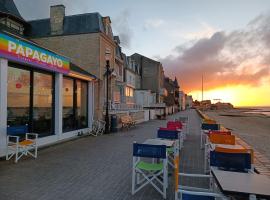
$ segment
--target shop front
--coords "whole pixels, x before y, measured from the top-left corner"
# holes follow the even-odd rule
[[[66,58],[53,52],[36,45],[26,40],[9,35],[4,33],[0,33],[0,130],[0,156],[5,155],[6,139],[6,130],[8,126],[13,126],[28,125],[29,131],[39,135],[39,146],[45,145],[76,136],[91,127],[93,115],[93,83],[95,77],[73,64]]]

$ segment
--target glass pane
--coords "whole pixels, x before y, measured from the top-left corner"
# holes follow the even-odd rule
[[[36,72],[34,72],[34,76],[33,81],[34,79],[33,96],[33,132],[36,133],[49,135],[47,134],[53,134],[53,125],[52,114],[53,110],[52,108],[52,104],[53,94],[52,96],[53,88],[53,76],[49,74],[45,74]]]
[[[7,124],[11,126],[29,124],[29,117],[30,97],[30,72],[26,70],[20,69],[18,68],[8,67],[8,78],[7,99]]]
[[[76,80],[77,88],[77,110],[76,108],[77,113],[76,118],[77,124],[77,128],[83,128],[87,127],[88,123],[87,125],[87,83],[85,82],[79,81],[81,80]]]
[[[63,78],[63,131],[66,132],[72,130],[74,130],[75,126],[75,125],[74,106],[72,105],[74,104],[73,99],[74,86],[73,85],[73,79]]]

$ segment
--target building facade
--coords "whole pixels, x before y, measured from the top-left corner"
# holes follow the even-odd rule
[[[88,130],[92,126],[93,114],[93,105],[94,95],[93,91],[95,76],[89,73],[71,62],[69,58],[61,55],[51,50],[45,48],[30,41],[25,38],[24,32],[30,25],[22,19],[13,1],[0,2],[0,19],[2,23],[0,33],[1,48],[0,51],[0,114],[0,156],[5,155],[6,149],[7,127],[13,127],[26,126],[29,132],[33,132],[38,134],[38,146],[45,145],[76,136],[80,133]]]
[[[110,53],[110,67],[116,71],[115,66],[119,67],[119,61],[121,64],[121,58],[119,59],[116,54],[117,44],[114,39],[111,26],[111,21],[109,17],[103,17],[98,13],[87,13],[78,15],[66,16],[65,13],[65,5],[58,5],[50,7],[50,19],[44,19],[29,21],[30,27],[26,32],[27,36],[37,43],[69,57],[73,63],[81,67],[88,72],[93,74],[99,79],[95,83],[95,108],[95,118],[103,118],[103,108],[106,100],[105,77],[104,78],[106,61],[105,52]],[[116,78],[112,77],[109,81],[109,99],[112,103],[114,99],[115,85]],[[119,100],[116,96],[114,100]]]
[[[166,92],[164,88],[164,72],[162,64],[159,62],[146,57],[137,53],[134,54],[130,56],[132,60],[133,60],[140,66],[141,70],[140,74],[141,78],[141,89],[150,90],[154,93],[156,93],[156,103],[162,103],[166,94]]]

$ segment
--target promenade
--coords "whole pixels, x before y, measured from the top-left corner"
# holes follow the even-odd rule
[[[155,138],[157,128],[166,124],[166,120],[154,120],[142,124],[138,124],[136,128],[114,134],[105,135],[98,137],[83,137],[67,142],[39,150],[38,157],[36,160],[29,158],[23,158],[16,164],[11,161],[0,160],[0,200],[62,200],[89,200],[121,200],[126,199],[131,200],[135,199],[152,200],[157,200],[162,199],[161,195],[150,186],[146,187],[135,195],[131,196],[131,178],[132,156],[132,142],[141,142],[149,138]],[[181,115],[190,117],[190,132],[184,144],[184,148],[181,152],[180,157],[180,171],[203,173],[203,152],[199,148],[200,119],[195,110],[188,110],[168,117],[168,119],[172,119]],[[174,189],[172,175],[170,179],[168,194],[168,199],[174,199]],[[194,184],[202,187],[207,184],[201,181],[199,182],[189,182],[189,184]],[[184,180],[185,184],[189,180]]]

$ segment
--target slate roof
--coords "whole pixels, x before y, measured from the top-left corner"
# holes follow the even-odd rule
[[[84,14],[74,15],[64,17],[64,26],[63,35],[83,34],[86,33],[105,32],[105,29],[102,20],[102,16],[98,13],[88,13]],[[50,20],[48,17],[47,19],[43,19],[28,21],[31,27],[26,31],[26,35],[34,38],[35,37],[46,37],[51,36],[50,32]]]
[[[20,14],[13,0],[0,0],[0,12],[1,14],[5,14],[10,15],[21,21],[25,22],[25,21],[21,15]]]

